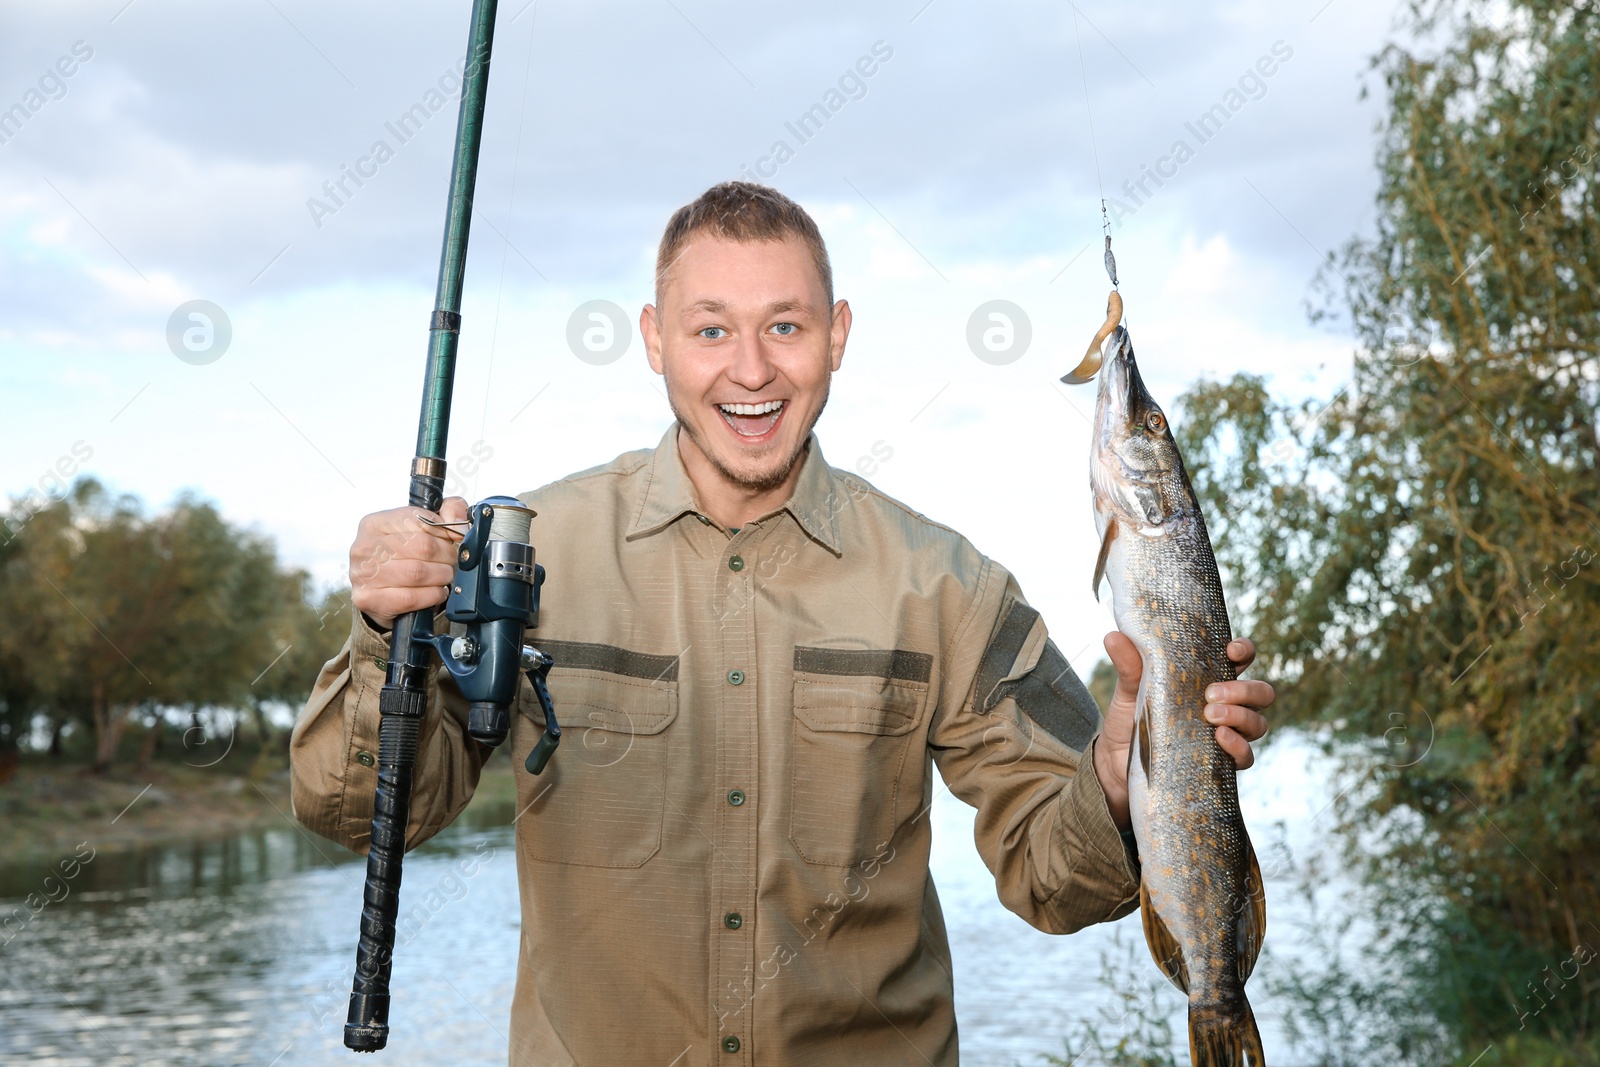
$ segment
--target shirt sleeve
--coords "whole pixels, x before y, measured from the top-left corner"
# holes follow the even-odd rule
[[[291,797],[295,818],[312,831],[363,855],[368,851],[376,783],[379,728],[379,695],[385,681],[389,639],[375,631],[358,611],[353,611],[352,634],[339,654],[325,664],[291,735]],[[482,765],[493,750],[466,736],[467,705],[452,683],[441,684],[437,675],[429,681],[429,709],[420,731],[406,841],[408,851],[450,823],[471,800]],[[441,614],[437,625],[447,625]]]
[[[977,809],[975,835],[978,852],[995,878],[1001,903],[1035,927],[1051,933],[1067,933],[1130,913],[1138,903],[1139,868],[1112,818],[1094,767],[1093,751],[1100,729],[1099,708],[1049,637],[1039,613],[1027,605],[1015,580],[1001,566],[986,560],[972,603],[951,642],[929,741],[942,777],[954,794]]]

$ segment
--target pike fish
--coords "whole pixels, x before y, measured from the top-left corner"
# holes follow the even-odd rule
[[[1100,547],[1094,578],[1096,597],[1103,577],[1112,587],[1116,624],[1137,646],[1143,660],[1128,778],[1131,816],[1142,864],[1141,911],[1147,943],[1158,967],[1188,998],[1191,1059],[1195,1067],[1264,1067],[1261,1039],[1244,987],[1258,956],[1266,926],[1262,876],[1239,809],[1234,760],[1215,741],[1215,727],[1203,718],[1207,685],[1237,676],[1225,652],[1232,633],[1208,529],[1166,418],[1142,382],[1126,328],[1118,324],[1096,354],[1100,369],[1090,480]]]

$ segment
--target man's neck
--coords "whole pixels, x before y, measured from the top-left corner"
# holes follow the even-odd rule
[[[772,512],[790,500],[810,450],[804,447],[782,483],[769,490],[756,490],[733,481],[710,460],[680,424],[677,441],[679,453],[698,500],[706,515],[725,528],[740,528],[752,521]]]

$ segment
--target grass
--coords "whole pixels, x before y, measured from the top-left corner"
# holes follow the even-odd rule
[[[157,843],[223,837],[250,830],[287,824],[292,821],[286,744],[261,748],[242,743],[212,766],[196,766],[202,758],[181,751],[159,755],[141,772],[128,757],[106,775],[95,775],[70,751],[61,757],[24,753],[9,780],[0,784],[0,818],[6,830],[0,837],[0,867],[50,862],[87,840],[97,851],[123,851]],[[486,764],[477,792],[463,817],[478,826],[509,822],[515,813],[516,795],[512,760],[499,752]]]
[[[0,814],[8,829],[0,843],[0,866],[25,863],[69,853],[81,842],[88,841],[98,850],[117,851],[166,840],[219,836],[284,821],[290,806],[286,763],[280,770],[268,764],[240,773],[232,769],[193,767],[176,760],[154,760],[142,774],[126,768],[102,776],[90,773],[85,766],[45,756],[23,756],[12,779],[0,787]]]

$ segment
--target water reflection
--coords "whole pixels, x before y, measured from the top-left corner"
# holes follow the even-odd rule
[[[238,836],[119,854],[96,854],[70,883],[69,895],[44,907],[0,949],[5,981],[0,990],[0,1061],[63,1066],[116,1063],[222,1067],[226,1065],[350,1063],[341,1039],[364,869],[361,859],[287,826]],[[505,1027],[517,950],[516,886],[510,826],[465,825],[421,846],[407,861],[407,904],[422,902],[432,889],[439,906],[405,929],[394,972],[396,1040],[392,1064],[502,1064],[506,1055]],[[41,889],[49,864],[0,871],[1,911],[11,912]],[[461,862],[470,861],[476,876],[463,878]]]
[[[98,853],[69,880],[67,896],[45,906],[0,949],[0,1062],[77,1067],[123,1064],[192,1067],[344,1065],[354,1062],[341,1043],[364,870],[361,859],[286,823],[282,828],[120,854]],[[520,937],[511,812],[473,809],[461,821],[408,856],[394,975],[393,1035],[384,1062],[395,1067],[498,1067],[506,1062],[506,1029]],[[1076,1021],[1116,1001],[1099,962],[1115,931],[1104,925],[1067,938],[1039,934],[997,904],[992,880],[972,847],[972,810],[945,792],[934,803],[934,870],[951,939],[963,1062],[968,1067],[1035,1067]],[[1269,886],[1269,944],[1286,964],[1294,959],[1296,914],[1273,861],[1273,823],[1285,821],[1292,855],[1315,851],[1328,773],[1307,744],[1287,737],[1269,749],[1241,789]],[[50,863],[0,870],[0,918],[43,890]],[[1270,1060],[1286,1063],[1283,1023],[1263,993],[1254,997]],[[1122,923],[1136,949],[1111,984],[1143,983],[1152,973],[1134,915]],[[1174,1015],[1181,1059],[1183,1000],[1166,988],[1154,1008]]]

